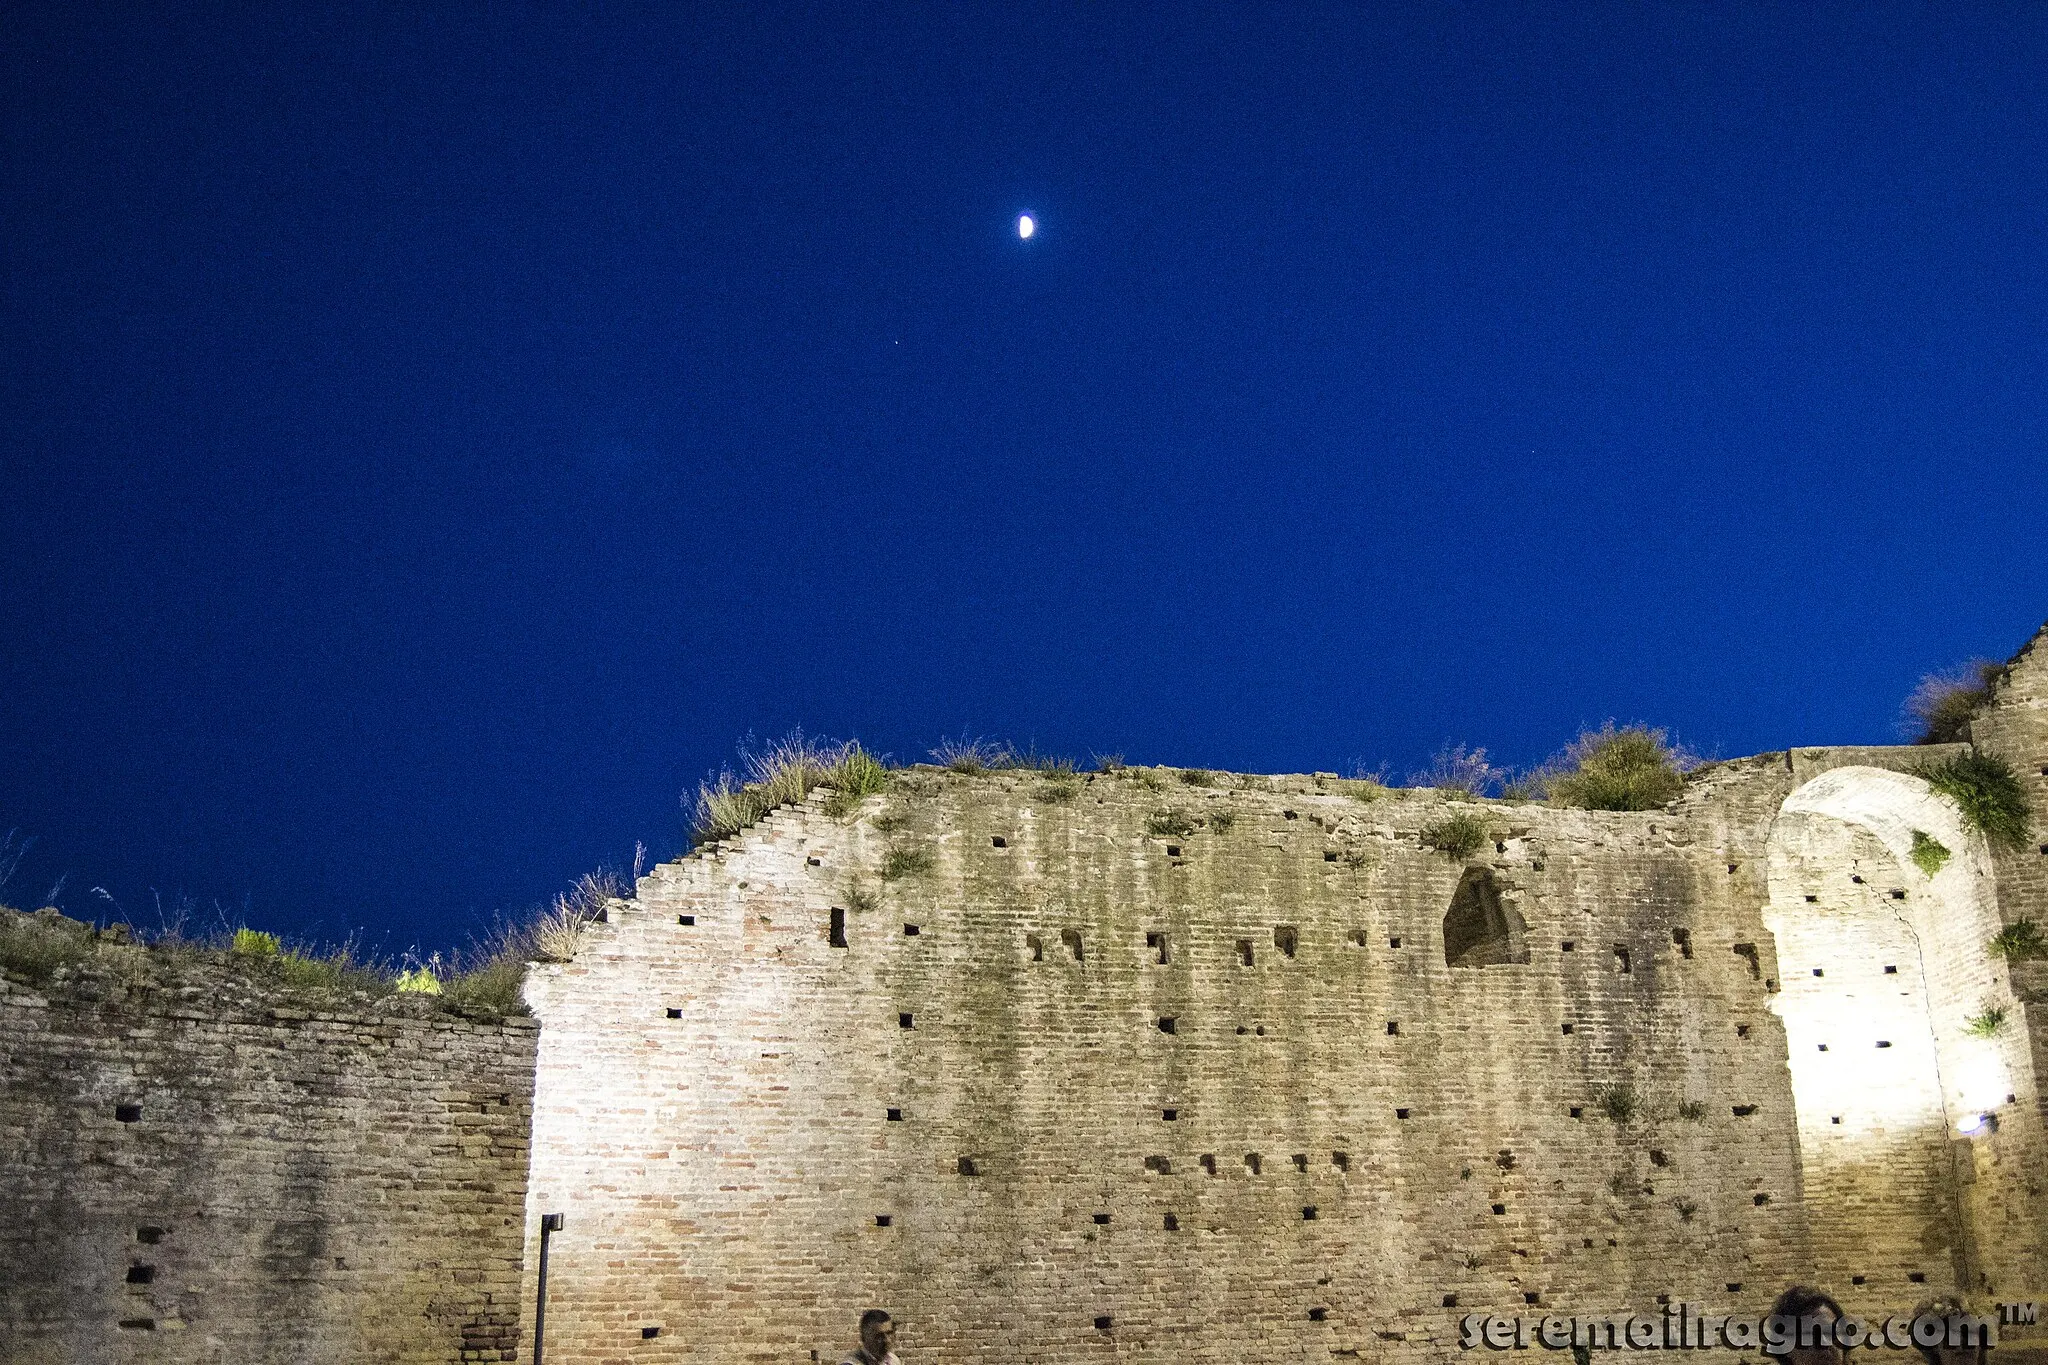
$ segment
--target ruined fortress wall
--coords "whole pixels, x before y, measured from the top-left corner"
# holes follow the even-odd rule
[[[2001,903],[2007,923],[2030,917],[2048,930],[2048,626],[2044,628],[2011,662],[1994,688],[1992,704],[1971,723],[1972,742],[1980,748],[2006,760],[2016,770],[2032,804],[2035,831],[2026,849],[1998,853],[1997,864]],[[2014,983],[2028,1007],[2033,1064],[2036,1074],[2048,1074],[2048,960],[2018,965]]]
[[[1812,1265],[1783,1027],[1769,1006],[1780,968],[1764,925],[1766,835],[1797,775],[1779,754],[1710,773],[1673,812],[1596,813],[1395,793],[1365,803],[1318,779],[1227,779],[1206,788],[1134,773],[1097,776],[1060,804],[1037,776],[912,774],[849,820],[789,807],[735,841],[656,870],[587,950],[529,983],[543,1025],[530,1214],[563,1212],[550,1278],[549,1360],[782,1360],[846,1349],[860,1308],[886,1304],[924,1360],[1442,1360],[1466,1311],[1653,1309],[1661,1294],[1756,1311]],[[1472,870],[1494,878],[1525,961],[1448,965],[1445,914]],[[1424,847],[1423,831],[1461,807],[1489,822],[1490,840],[1466,857]]]
[[[318,1007],[213,971],[167,984],[138,960],[130,979],[94,972],[36,990],[0,977],[0,1360],[16,1365],[155,1362],[225,1365],[513,1360],[518,1338],[517,1299],[536,1027],[529,1018],[474,1023],[436,1013],[417,999]]]

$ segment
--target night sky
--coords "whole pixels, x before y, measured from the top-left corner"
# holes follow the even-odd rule
[[[1925,671],[2018,648],[2048,614],[2048,7],[1643,3],[1577,5],[716,7],[6,5],[0,28],[0,827],[37,840],[0,899],[76,913],[149,925],[179,899],[288,934],[445,946],[596,865],[684,848],[683,796],[746,735],[805,727],[913,761],[945,736],[990,735],[1064,754],[1263,771],[1416,769],[1452,740],[1528,765],[1604,718],[1650,722],[1723,757],[1799,743],[1896,741],[1901,700]]]

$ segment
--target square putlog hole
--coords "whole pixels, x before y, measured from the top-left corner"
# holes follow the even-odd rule
[[[138,1104],[117,1104],[114,1111],[114,1116],[117,1122],[124,1123],[132,1123],[140,1121],[142,1114],[142,1107]]]
[[[900,1012],[898,1017],[900,1029],[909,1030],[914,1028],[914,1014],[910,1012]]]

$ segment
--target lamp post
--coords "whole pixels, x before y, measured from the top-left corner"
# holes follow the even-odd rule
[[[549,1248],[551,1234],[562,1229],[565,1216],[560,1213],[543,1214],[541,1218],[537,1292],[536,1296],[534,1365],[543,1365],[544,1340]]]

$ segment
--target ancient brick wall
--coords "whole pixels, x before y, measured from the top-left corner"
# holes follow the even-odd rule
[[[1139,773],[1097,777],[1062,805],[1036,776],[915,774],[850,820],[786,808],[734,843],[655,870],[587,951],[529,984],[543,1030],[531,1213],[563,1212],[550,1289],[549,1360],[804,1360],[846,1347],[859,1309],[881,1303],[903,1320],[903,1345],[930,1360],[1442,1359],[1469,1310],[1651,1310],[1664,1295],[1754,1310],[1812,1267],[1773,945],[1763,925],[1765,834],[1795,775],[1783,755],[1727,767],[1672,813],[1602,814],[1394,793],[1367,804],[1316,779],[1232,779],[1200,788]],[[1445,916],[1472,877],[1490,880],[1514,943],[1491,966],[1448,965]],[[1479,814],[1493,836],[1467,857],[1424,847],[1423,832],[1458,807]]]
[[[469,1022],[403,999],[339,1007],[199,965],[174,973],[128,948],[99,951],[92,966],[40,988],[0,977],[0,1356],[11,1365],[154,1362],[224,1365],[511,1360],[518,1343],[517,1299],[536,1027],[529,1018]]]
[[[2023,850],[1998,852],[1997,865],[2002,912],[2007,923],[2030,918],[2048,931],[2048,625],[2011,662],[1993,690],[1992,702],[1971,723],[1972,742],[1985,751],[2005,759],[2016,771],[2033,806],[2034,833]],[[2038,1074],[2048,1067],[2048,961],[2036,961],[2015,967],[2016,985],[2027,1008],[2034,1068]]]

